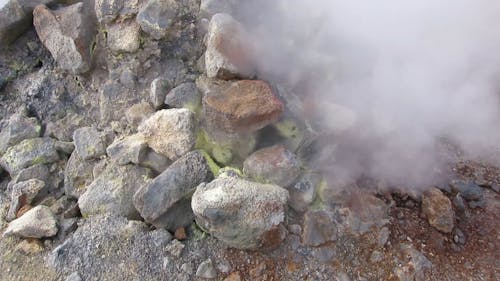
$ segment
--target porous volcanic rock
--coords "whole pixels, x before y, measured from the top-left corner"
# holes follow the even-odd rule
[[[428,219],[429,224],[438,230],[445,233],[449,233],[453,230],[454,224],[454,213],[450,199],[443,194],[439,189],[433,187],[427,191],[422,195],[422,211]]]

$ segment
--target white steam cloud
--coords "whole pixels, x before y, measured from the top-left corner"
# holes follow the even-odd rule
[[[393,184],[424,185],[432,183],[431,173],[437,161],[436,139],[446,136],[470,155],[483,157],[497,153],[500,146],[500,0],[282,0],[272,1],[242,1],[235,15],[248,29],[256,45],[260,78],[286,85],[311,103],[325,125],[338,123],[328,104],[334,103],[351,109],[356,115],[355,126],[343,134],[334,134],[329,142],[338,144],[334,159],[323,165],[336,178],[352,179],[362,174],[385,180]]]

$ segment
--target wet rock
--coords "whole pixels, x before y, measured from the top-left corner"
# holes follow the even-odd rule
[[[128,109],[127,110],[125,114],[127,121],[132,127],[136,127],[154,113],[154,110],[149,103],[145,102],[140,102],[142,103],[135,104]]]
[[[75,150],[82,159],[86,160],[99,158],[100,156],[105,155],[106,151],[107,142],[106,137],[103,133],[98,131],[95,127],[84,127],[76,130],[73,135],[74,142],[75,146]]]
[[[194,151],[185,155],[176,161],[157,177],[149,184],[139,189],[134,196],[134,205],[144,219],[158,227],[165,227],[170,230],[174,231],[178,228],[191,224],[193,217],[189,207],[189,198],[196,188],[200,183],[210,181],[213,177],[206,159],[200,151]],[[184,210],[182,212],[175,211],[176,209]]]
[[[452,231],[454,224],[454,212],[452,207],[449,198],[444,195],[438,188],[432,188],[426,192],[422,196],[422,211],[427,218],[430,225],[440,231],[445,233],[449,233]]]
[[[93,168],[96,163],[96,160],[86,160],[81,157],[77,152],[73,152],[67,162],[64,172],[64,186],[65,194],[70,197],[77,198],[86,191],[87,187],[93,180]]]
[[[198,267],[196,272],[196,276],[201,278],[208,279],[215,279],[217,276],[217,272],[213,264],[211,259],[210,259],[203,261]]]
[[[220,92],[212,92],[203,97],[203,117],[209,129],[219,130],[229,133],[250,133],[260,129],[277,120],[283,111],[283,104],[274,94],[270,85],[263,81],[257,81],[243,80],[232,83],[226,88]]]
[[[87,191],[79,197],[78,204],[82,215],[86,217],[104,213],[123,216],[133,220],[139,217],[139,216],[132,202],[134,193],[149,182],[149,169],[132,165],[120,166],[110,165],[87,187]]]
[[[90,69],[91,63],[90,49],[96,32],[95,24],[88,6],[82,2],[81,2],[52,11],[44,5],[40,5],[35,8],[33,12],[33,23],[40,39],[44,45],[50,52],[61,68],[74,74],[78,74],[86,72]]]
[[[263,180],[286,188],[295,182],[300,173],[300,163],[297,157],[293,153],[289,151],[282,145],[275,145],[275,146],[264,148],[257,151],[250,155],[243,163],[243,172],[248,176],[258,180]]]
[[[304,220],[302,238],[303,244],[309,246],[319,246],[325,243],[335,241],[337,238],[337,231],[336,226],[333,220],[333,215],[330,211],[318,210],[316,211],[310,211],[306,212],[304,216]]]
[[[161,108],[164,104],[166,95],[171,88],[170,84],[166,79],[160,78],[156,78],[151,82],[150,91],[150,98],[153,105],[156,109],[157,109]]]
[[[178,13],[179,5],[176,1],[172,0],[149,0],[140,10],[137,16],[137,21],[141,27],[144,32],[148,34],[152,37],[158,40],[164,38],[167,34],[169,29],[172,25]]]
[[[0,133],[0,155],[4,153],[9,147],[17,144],[22,141],[26,139],[36,138],[40,136],[41,127],[38,122],[37,118],[30,118],[26,117],[21,114],[13,114],[9,120],[7,125]]]
[[[27,139],[22,141],[18,144],[9,148],[0,159],[0,165],[8,172],[12,175],[17,174],[20,170],[38,164],[43,164],[55,162],[60,159],[55,147],[55,140],[50,138],[34,138],[32,139]]]
[[[175,160],[188,152],[194,147],[195,141],[195,137],[194,133],[195,127],[195,118],[194,113],[187,109],[169,109],[165,110],[161,110],[157,112],[139,126],[138,131],[144,135],[149,146],[158,153],[164,155],[170,159]]]
[[[288,192],[284,189],[275,185],[256,183],[234,177],[220,177],[209,183],[204,183],[198,186],[192,198],[192,208],[198,224],[215,237],[232,247],[240,249],[273,248],[280,244],[284,237],[280,224],[284,221],[284,211],[286,202],[288,198]]]
[[[58,230],[56,219],[48,207],[40,205],[25,213],[24,215],[17,219],[11,222],[4,233],[4,236],[17,236],[25,238],[35,238],[50,237],[55,236]]]
[[[209,24],[207,37],[205,59],[206,73],[209,78],[229,79],[236,78],[252,78],[255,74],[255,67],[252,60],[251,49],[251,44],[248,40],[249,36],[244,29],[242,25],[227,14],[218,13],[213,16]]]
[[[194,111],[200,107],[201,103],[201,94],[198,90],[195,83],[188,82],[180,85],[176,87],[169,91],[165,98],[164,103],[171,108],[187,108]]]
[[[31,204],[33,200],[36,196],[45,186],[45,182],[37,179],[29,179],[31,180],[24,181],[17,183],[12,186],[10,207],[6,219],[10,221],[16,218],[16,214],[19,209],[24,205]]]
[[[319,175],[308,173],[303,176],[292,186],[288,188],[290,196],[288,203],[291,208],[298,212],[303,212],[307,210],[309,206],[313,202],[316,197],[316,188],[320,183],[321,179]]]
[[[451,183],[453,191],[458,192],[465,200],[470,201],[479,201],[483,199],[484,198],[483,189],[479,186],[473,182],[456,181]]]
[[[140,46],[140,26],[134,21],[126,21],[119,23],[111,24],[107,26],[107,44],[110,50],[116,53],[121,53],[125,52],[132,53],[136,52]]]
[[[139,164],[145,160],[148,148],[144,137],[140,134],[134,134],[134,135],[123,137],[116,140],[106,149],[107,154],[111,159],[113,161],[120,165],[125,165],[130,163]]]

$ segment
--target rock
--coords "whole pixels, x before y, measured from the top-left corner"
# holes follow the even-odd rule
[[[200,8],[200,12],[201,16],[209,18],[218,13],[222,13],[231,14],[231,12],[233,8],[237,2],[236,0],[201,0]]]
[[[213,179],[213,175],[203,154],[199,151],[194,151],[185,155],[176,161],[157,177],[149,184],[139,189],[134,196],[134,205],[144,219],[158,227],[164,227],[174,232],[178,228],[191,224],[193,217],[189,207],[189,198],[199,184]],[[184,212],[175,211],[180,209]]]
[[[6,218],[8,221],[15,220],[17,211],[24,205],[31,204],[33,200],[36,196],[45,186],[45,182],[37,179],[30,179],[30,180],[19,182],[12,186],[10,207]]]
[[[284,219],[285,204],[288,198],[288,192],[279,186],[252,182],[234,177],[220,177],[209,183],[203,183],[198,186],[192,198],[192,208],[198,225],[220,240],[232,247],[240,249],[272,248],[277,246],[284,238],[284,233],[280,226]]]
[[[250,133],[260,129],[277,120],[283,112],[283,104],[274,94],[270,85],[263,81],[242,80],[232,83],[225,89],[220,92],[211,92],[203,97],[203,119],[209,129],[214,129],[229,133]]]
[[[79,272],[73,272],[73,273],[69,275],[66,279],[66,281],[82,281],[82,280],[79,274],[77,273]]]
[[[275,145],[275,146],[264,148],[257,151],[250,155],[243,163],[243,172],[248,176],[258,180],[263,180],[286,188],[295,182],[300,173],[300,163],[296,156],[282,145]]]
[[[183,244],[179,241],[175,239],[174,238],[165,248],[165,250],[175,257],[180,257],[185,246],[184,244]]]
[[[410,280],[419,281],[427,280],[425,274],[426,270],[432,269],[432,263],[420,252],[415,249],[411,246],[407,245],[402,245],[401,250],[402,254],[409,259],[404,265],[400,265],[395,267],[393,271],[397,280],[404,281]]]
[[[111,24],[107,26],[107,44],[110,50],[116,53],[124,53],[122,52],[135,53],[139,49],[140,45],[140,26],[134,20],[119,23]]]
[[[9,174],[14,175],[23,169],[38,164],[46,164],[55,162],[59,160],[59,156],[55,148],[55,141],[50,138],[35,138],[24,140],[18,144],[9,148],[0,159],[0,164]]]
[[[162,155],[157,153],[154,151],[150,149],[148,149],[145,159],[140,163],[138,163],[142,166],[147,167],[153,170],[158,173],[162,173],[172,162],[171,160]]]
[[[103,155],[105,156],[107,143],[106,136],[104,133],[100,132],[94,127],[83,127],[76,130],[73,135],[76,153],[85,160],[96,159]]]
[[[312,204],[316,196],[316,187],[320,184],[321,178],[317,175],[312,173],[308,173],[303,176],[292,186],[288,188],[290,196],[288,203],[291,208],[298,212],[303,212],[307,210],[310,204]]]
[[[137,16],[137,21],[141,27],[144,32],[148,34],[153,38],[158,40],[164,38],[167,34],[175,19],[178,13],[179,5],[176,1],[172,0],[149,0],[140,10]]]
[[[53,11],[49,9],[44,5],[40,5],[35,8],[33,12],[34,17],[33,22],[38,35],[43,44],[50,52],[61,68],[75,74],[85,73],[90,69],[91,61],[90,49],[96,32],[95,22],[92,17],[89,7],[82,2],[81,2]]]
[[[139,9],[139,5],[142,1],[136,1],[114,0],[95,0],[95,11],[97,18],[100,23],[108,24],[113,22],[116,18],[124,19],[131,18],[137,14]]]
[[[171,87],[170,88],[170,84],[166,79],[160,78],[156,78],[151,82],[150,91],[150,95],[151,103],[152,101],[154,107],[157,109],[161,108],[164,104],[166,96]]]
[[[389,222],[388,211],[388,207],[385,202],[370,193],[363,190],[354,189],[346,197],[347,200],[344,202],[345,208],[339,209],[335,217],[336,222],[340,222],[339,227],[343,228],[346,231],[357,236],[361,236],[371,230],[380,229]]]
[[[134,135],[123,137],[116,140],[106,149],[107,154],[111,159],[113,161],[120,165],[125,165],[130,163],[139,164],[143,162],[147,155],[148,149],[145,139],[141,134],[134,134]]]
[[[217,276],[217,272],[213,264],[211,259],[208,259],[204,261],[198,266],[196,273],[196,276],[201,278],[208,279],[215,279]]]
[[[75,150],[71,155],[68,161],[64,170],[64,190],[66,195],[70,197],[77,198],[87,190],[87,186],[93,181],[93,168],[96,163],[96,160],[84,160]]]
[[[172,241],[173,237],[172,236],[167,230],[163,229],[160,228],[150,232],[150,236],[154,244],[159,248],[163,248],[167,246],[170,241]]]
[[[187,108],[195,112],[201,105],[201,94],[198,90],[195,83],[188,82],[180,85],[174,88],[166,95],[164,103],[171,108]]]
[[[7,125],[0,133],[0,155],[4,153],[9,147],[17,144],[22,141],[26,139],[36,138],[40,136],[41,128],[36,118],[30,118],[26,117],[21,114],[13,114],[9,120]]]
[[[241,273],[238,271],[234,271],[236,272],[233,272],[227,276],[224,280],[225,281],[241,281],[244,279],[241,277]]]
[[[181,228],[176,229],[174,235],[175,239],[179,240],[180,241],[185,240],[187,237],[186,232],[184,227],[179,227]]]
[[[139,102],[140,96],[135,89],[131,88],[127,88],[118,81],[114,79],[109,79],[101,88],[99,95],[99,107],[101,123],[107,126],[111,121],[120,121],[124,119],[124,112],[128,109],[133,105]],[[131,84],[136,82],[128,80]],[[125,74],[128,71],[124,71]]]
[[[227,14],[220,13],[213,16],[209,24],[206,44],[205,63],[207,76],[210,78],[216,78],[229,80],[235,78],[252,78],[255,74],[255,66],[252,59],[252,49],[249,35],[247,34],[242,25]]]
[[[17,236],[25,238],[35,238],[50,237],[55,236],[58,230],[56,219],[48,207],[40,205],[25,213],[24,215],[17,219],[11,222],[4,233],[4,236]]]
[[[303,244],[307,246],[314,246],[316,247],[326,243],[335,241],[337,238],[337,231],[336,226],[333,219],[333,214],[330,212],[322,210],[315,211],[309,211],[305,213],[304,218],[302,238]]]
[[[25,181],[32,179],[36,179],[46,182],[50,174],[48,169],[46,165],[42,164],[37,164],[22,170],[13,178],[11,182],[9,182],[8,190],[12,190],[12,185],[13,185],[20,182]]]
[[[465,200],[470,201],[479,201],[483,199],[484,198],[483,189],[479,186],[472,182],[456,181],[451,183],[453,191],[458,192]]]
[[[183,263],[180,268],[181,270],[182,271],[189,275],[191,275],[193,273],[193,269],[191,263],[187,262],[189,263]]]
[[[139,215],[134,207],[132,200],[134,193],[149,182],[149,169],[131,165],[122,166],[110,165],[87,187],[87,191],[80,196],[78,200],[78,204],[81,212],[84,217],[107,213],[107,214],[118,215],[133,219],[139,218]]]
[[[427,218],[430,225],[442,232],[446,233],[450,233],[454,226],[454,212],[449,198],[444,195],[439,189],[433,187],[427,191],[422,195],[422,211]]]
[[[157,112],[139,126],[138,131],[144,135],[149,146],[158,153],[164,155],[170,159],[175,160],[188,152],[194,147],[195,141],[195,136],[194,132],[195,128],[195,118],[194,113],[187,109],[169,109],[165,110],[161,110]]]
[[[61,141],[69,142],[73,142],[73,134],[75,130],[83,126],[84,122],[83,117],[79,115],[72,113],[68,113],[65,117],[58,120],[54,122],[49,122],[46,127],[44,135],[48,137],[52,137],[57,139]]]
[[[56,141],[55,144],[55,146],[56,150],[62,153],[69,155],[71,155],[75,148],[75,146],[73,142]]]
[[[154,110],[149,103],[145,102],[140,102],[142,103],[135,104],[128,109],[127,110],[125,114],[126,118],[128,122],[132,127],[136,127],[154,113]]]

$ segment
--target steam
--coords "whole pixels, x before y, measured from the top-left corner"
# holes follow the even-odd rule
[[[332,159],[322,163],[321,167],[336,179],[351,180],[363,174],[392,183],[416,186],[431,184],[436,180],[431,176],[439,167],[436,146],[437,140],[445,138],[457,144],[472,157],[485,157],[498,152],[500,145],[500,105],[499,101],[500,71],[500,2],[496,0],[377,0],[373,1],[353,0],[279,0],[275,1],[255,0],[241,3],[235,15],[247,28],[256,45],[260,78],[285,85],[306,100],[312,101],[316,118],[325,126],[338,122],[330,104],[340,105],[353,111],[356,117],[355,124],[343,133],[334,132],[324,144],[325,148],[335,143],[336,149]]]

